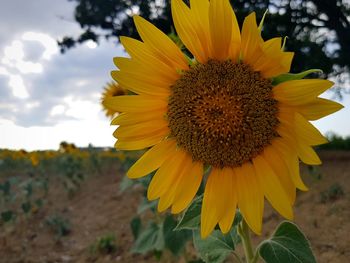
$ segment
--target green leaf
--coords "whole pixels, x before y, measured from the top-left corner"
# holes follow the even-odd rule
[[[26,195],[28,198],[32,196],[33,192],[33,186],[32,181],[30,181],[24,186],[24,190],[26,194]]]
[[[312,73],[322,73],[323,71],[319,69],[311,69],[298,73],[290,73],[282,74],[272,79],[272,85],[276,85],[286,81],[294,80],[298,80],[303,78]]]
[[[138,217],[135,217],[131,220],[130,225],[134,239],[136,240],[138,237],[141,231],[142,227],[142,223],[140,217],[136,216]]]
[[[152,222],[146,229],[139,234],[137,239],[132,249],[133,254],[134,253],[139,253],[143,254],[153,250],[162,250],[164,247],[164,241],[163,230],[162,225],[157,225],[156,223]]]
[[[13,211],[9,210],[1,213],[1,217],[4,222],[8,222],[12,220],[14,218],[14,214]]]
[[[31,207],[32,207],[30,202],[24,202],[26,203],[22,203],[21,207],[22,207],[23,212],[27,214],[31,209]]]
[[[199,231],[194,231],[194,243],[195,247],[201,258],[204,262],[216,263],[220,263],[224,261],[230,253],[231,254],[235,249],[235,245],[234,241],[237,235],[236,228],[232,228],[230,232],[225,235],[219,230],[214,230],[210,236],[205,239],[201,239]]]
[[[165,244],[166,248],[167,248],[175,255],[180,255],[183,250],[185,246],[187,241],[192,237],[192,232],[189,230],[184,229],[179,231],[174,231],[175,226],[176,227],[177,223],[173,216],[168,214],[164,221],[163,227]]]
[[[11,188],[11,184],[9,180],[5,181],[2,185],[1,183],[0,188],[3,192],[5,196],[9,195],[10,193]]]
[[[35,200],[35,205],[39,208],[41,208],[42,207],[44,203],[42,199],[39,199]]]
[[[137,209],[137,213],[140,214],[141,214],[149,209],[151,209],[153,212],[154,210],[155,209],[157,205],[157,201],[149,201],[145,196]]]
[[[197,229],[199,229],[198,228],[200,224],[200,216],[201,212],[202,200],[203,197],[204,196],[200,195],[193,200],[191,204],[188,208],[184,213],[178,224],[175,228],[174,230],[191,229],[189,230]]]
[[[286,263],[316,263],[316,260],[313,254],[308,241],[305,236],[295,224],[290,222],[285,221],[280,224],[270,239],[263,241],[259,246],[259,253],[266,263],[279,263],[281,262]]]
[[[131,187],[134,183],[134,181],[125,176],[124,176],[120,184],[119,189],[120,192],[124,192],[127,189]]]

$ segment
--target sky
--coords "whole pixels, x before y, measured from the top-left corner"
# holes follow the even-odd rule
[[[59,51],[56,41],[64,36],[78,36],[81,30],[73,18],[75,2],[65,0],[56,1],[48,0],[34,0],[30,1],[16,0],[2,0],[0,14],[0,148],[35,150],[58,149],[59,143],[63,141],[74,143],[78,146],[85,147],[90,143],[96,146],[113,146],[115,140],[112,135],[115,127],[110,126],[110,121],[104,114],[100,104],[100,97],[104,85],[111,80],[110,71],[115,69],[112,59],[116,56],[125,56],[123,49],[114,41],[102,41],[97,47],[95,43],[90,42],[69,50],[63,56]],[[343,136],[350,135],[350,122],[346,121],[350,115],[350,95],[346,95],[341,103],[347,106],[343,110],[314,123],[323,133],[332,131]],[[331,98],[334,93],[324,93],[323,97]]]

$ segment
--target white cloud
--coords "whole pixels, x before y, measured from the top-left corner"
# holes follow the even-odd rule
[[[46,34],[42,33],[34,32],[26,32],[22,35],[22,39],[28,41],[36,41],[40,43],[44,46],[45,50],[42,54],[43,59],[47,60],[51,59],[53,55],[57,54],[59,51],[55,39]]]
[[[30,102],[25,104],[26,109],[31,109],[39,107],[40,105],[39,101],[33,101],[35,102]]]
[[[9,75],[9,80],[8,85],[12,88],[12,92],[14,96],[21,99],[25,99],[29,97],[29,94],[26,87],[25,86],[23,79],[20,75],[12,74]]]
[[[59,104],[61,105],[55,105],[52,109],[50,113],[51,116],[62,115],[64,113],[66,108],[64,107],[66,106]]]

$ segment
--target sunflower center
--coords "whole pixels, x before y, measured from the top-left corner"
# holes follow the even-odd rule
[[[247,65],[240,63],[234,63],[230,60],[222,62],[210,59],[206,64],[199,64],[187,71],[174,83],[168,105],[168,117],[171,134],[176,139],[178,146],[183,148],[192,155],[193,160],[203,162],[216,167],[235,167],[255,158],[273,138],[278,136],[275,129],[278,123],[277,114],[277,101],[273,99],[271,81],[262,77],[259,72],[255,72]]]

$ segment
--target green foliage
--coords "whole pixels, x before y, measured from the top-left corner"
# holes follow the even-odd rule
[[[2,214],[1,219],[4,223],[11,222],[15,222],[14,219],[24,214],[27,219],[31,214],[35,212],[39,209],[44,205],[44,199],[47,194],[47,181],[48,179],[44,176],[34,176],[33,174],[29,174],[29,178],[26,179],[20,182],[19,177],[11,177],[4,181],[0,186],[0,213]]]
[[[194,231],[193,237],[194,241],[194,245],[200,257],[204,262],[213,263],[219,263],[224,262],[228,255],[234,252],[235,248],[235,240],[237,240],[237,232],[233,228],[229,233],[225,235],[219,230],[214,230],[212,234],[206,239],[201,239],[199,231]]]
[[[350,136],[344,138],[340,136],[333,133],[327,135],[327,140],[328,138],[329,143],[318,146],[318,149],[327,150],[344,150],[349,151],[350,149]]]
[[[204,262],[208,262],[219,263],[224,261],[228,256],[234,252],[235,246],[241,242],[240,238],[237,231],[237,225],[243,220],[241,215],[237,210],[235,217],[232,228],[227,234],[223,234],[220,230],[216,229],[206,239],[202,239],[198,230],[199,226],[200,209],[197,207],[201,203],[202,195],[193,202],[189,208],[185,213],[177,228],[189,228],[193,229],[193,237],[194,245],[200,257]],[[187,217],[188,221],[185,221]]]
[[[174,231],[174,229],[177,224],[177,222],[172,215],[167,215],[158,222],[149,222],[146,228],[141,230],[141,222],[137,219],[133,220],[132,228],[134,235],[135,239],[135,243],[132,249],[132,253],[139,253],[144,254],[150,252],[156,252],[155,256],[156,255],[162,256],[158,253],[162,251],[167,248],[172,254],[176,256],[180,255],[184,248],[187,242],[192,237],[191,231],[185,230],[178,231]]]
[[[3,196],[8,196],[10,195],[11,187],[11,182],[8,180],[7,180],[2,184],[0,184],[0,189],[2,192]]]
[[[335,183],[329,187],[326,191],[322,191],[320,194],[321,198],[321,202],[324,203],[328,202],[332,202],[344,196],[344,191],[342,187],[339,183]]]
[[[71,231],[71,225],[69,220],[59,215],[54,215],[46,219],[46,223],[51,229],[55,234],[56,238],[58,240],[65,236],[69,235]]]
[[[24,213],[27,214],[31,211],[32,206],[30,202],[27,201],[27,202],[22,203],[21,207]]]
[[[193,200],[191,204],[183,214],[183,215],[175,229],[176,230],[180,230],[187,229],[191,230],[198,229],[198,228],[200,224],[200,216],[202,203],[203,195],[199,195],[201,196],[198,196]]]
[[[139,253],[144,254],[151,251],[155,250],[160,251],[164,249],[164,248],[163,224],[157,224],[154,222],[150,222],[148,226],[139,234],[131,251],[134,253]]]
[[[101,254],[110,254],[116,251],[117,250],[116,237],[114,234],[108,234],[98,238],[95,242],[95,243],[90,246],[90,252],[94,254],[98,253]]]
[[[308,165],[307,167],[309,175],[310,175],[316,179],[317,180],[321,180],[322,178],[322,174],[319,167],[317,166]]]
[[[60,167],[61,165],[61,170],[63,174],[63,177],[61,177],[63,185],[67,192],[70,197],[72,197],[79,189],[81,184],[84,179],[84,176],[82,172],[82,159],[78,156],[71,154],[68,153],[61,157]]]
[[[188,230],[175,230],[175,228],[177,224],[177,222],[172,215],[167,215],[164,221],[163,226],[164,237],[165,243],[165,247],[169,249],[172,253],[173,254],[178,256],[179,255],[183,252],[185,246],[188,240],[190,240],[192,236],[192,232]]]
[[[4,223],[5,221],[5,223],[10,221],[14,219],[15,217],[15,215],[13,211],[9,210],[7,211],[5,211],[1,213],[1,218]]]
[[[316,263],[316,260],[313,254],[308,241],[305,236],[296,225],[290,222],[285,221],[280,224],[277,228],[271,238],[264,241],[259,245],[259,253],[266,263],[293,263],[297,262],[308,263]]]
[[[102,169],[101,166],[102,162],[97,150],[96,150],[90,143],[88,147],[89,157],[89,161],[91,168],[91,169],[95,171],[95,173],[100,174],[102,173]]]
[[[123,192],[128,189],[134,185],[135,180],[132,180],[130,179],[126,176],[125,175],[122,179],[122,180],[119,186],[119,191],[122,192]]]
[[[140,217],[138,216],[136,217],[135,217],[131,220],[130,225],[134,239],[136,240],[138,237],[141,231],[142,227],[142,222]]]
[[[150,209],[152,212],[156,212],[157,201],[148,201],[146,197],[144,197],[139,205],[137,209],[137,213],[140,214],[141,214]]]

